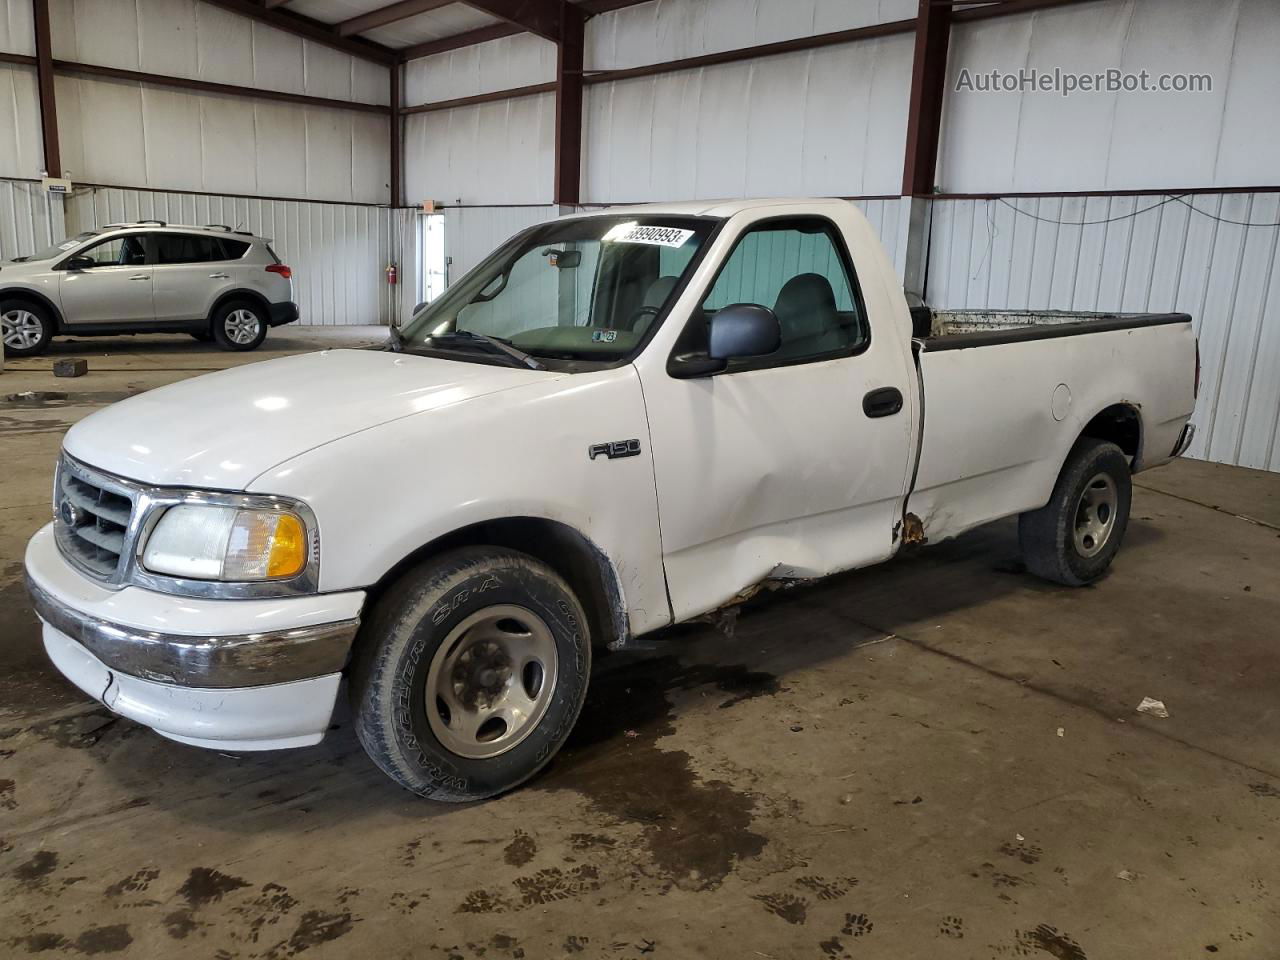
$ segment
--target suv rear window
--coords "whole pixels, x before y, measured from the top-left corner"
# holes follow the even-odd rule
[[[222,238],[217,241],[221,246],[224,254],[223,259],[232,260],[242,258],[246,253],[251,245],[250,243],[242,241]]]
[[[207,262],[225,259],[217,238],[189,235],[156,233],[157,251],[157,264],[175,264]]]

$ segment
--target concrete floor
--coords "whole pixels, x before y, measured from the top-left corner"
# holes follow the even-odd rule
[[[317,346],[379,337],[365,331],[276,330],[258,354],[237,357],[175,337],[57,345],[55,355],[87,356],[92,372],[82,380],[52,380],[49,357],[7,364],[0,392],[0,955],[256,958],[688,958],[1157,958],[1280,957],[1280,477],[1186,461],[1140,477],[1127,542],[1109,578],[1086,590],[1046,586],[1019,571],[1014,525],[1008,521],[880,567],[754,602],[729,638],[703,626],[667,632],[645,653],[600,657],[583,718],[566,751],[531,786],[493,802],[458,808],[418,801],[388,782],[362,755],[344,710],[323,746],[298,752],[232,756],[180,746],[109,714],[66,685],[46,663],[20,580],[24,541],[46,520],[53,459],[66,426],[104,403],[199,371]],[[2,400],[27,389],[73,393],[67,401]],[[1165,701],[1168,720],[1134,712],[1144,695]]]

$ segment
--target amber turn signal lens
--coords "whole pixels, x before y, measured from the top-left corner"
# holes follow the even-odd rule
[[[306,563],[306,540],[304,528],[298,518],[290,514],[279,514],[276,519],[276,527],[272,538],[268,562],[267,576],[273,578],[293,576],[302,571]]]

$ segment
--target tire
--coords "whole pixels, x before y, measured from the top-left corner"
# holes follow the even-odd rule
[[[201,330],[203,331],[190,332],[190,336],[197,341],[204,343],[212,342],[214,338],[211,332]]]
[[[46,350],[54,332],[54,322],[47,308],[32,301],[17,299],[0,300],[0,338],[3,342],[5,356],[14,358],[38,355]]]
[[[268,326],[266,312],[262,307],[249,300],[233,300],[219,306],[213,313],[211,326],[213,338],[221,348],[233,351],[246,351],[256,349],[265,339]]]
[[[1096,580],[1105,573],[1120,548],[1130,514],[1132,487],[1128,459],[1118,446],[1110,442],[1086,437],[1080,439],[1072,449],[1055,485],[1052,497],[1046,507],[1020,515],[1019,540],[1027,569],[1040,578],[1069,586],[1082,586]]]
[[[525,554],[501,548],[467,547],[436,557],[410,570],[384,592],[361,631],[349,689],[357,737],[372,760],[397,783],[421,796],[447,802],[475,801],[507,792],[535,775],[560,749],[576,721],[584,700],[590,673],[590,638],[585,613],[569,586],[549,567]]]

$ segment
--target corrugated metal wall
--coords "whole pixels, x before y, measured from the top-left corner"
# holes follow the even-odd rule
[[[430,200],[446,203],[483,204],[550,203],[554,168],[554,96],[546,94],[406,117],[404,136],[406,154],[405,191],[411,202]]]
[[[40,184],[0,179],[0,261],[27,255],[61,240],[65,236],[63,198],[47,196]]]
[[[1275,185],[1280,165],[1280,125],[1275,96],[1280,86],[1280,6],[1273,0],[1112,0],[988,20],[954,28],[948,60],[949,80],[940,148],[938,182],[946,193],[1050,192]],[[1074,92],[1069,98],[1053,92],[1004,92],[955,91],[960,71],[1017,73],[1021,70],[1094,72],[1115,68],[1129,72],[1207,74],[1212,78],[1212,93]]]
[[[1176,199],[1156,196],[1054,197],[941,201],[935,202],[930,244],[927,301],[941,308],[980,307],[1116,311],[1175,311],[1191,313],[1200,341],[1203,375],[1195,420],[1199,427],[1191,456],[1269,470],[1280,470],[1280,285],[1280,193],[1195,195]]]
[[[594,203],[753,196],[897,194],[901,184],[911,72],[912,37],[907,35],[588,87],[584,109],[584,198]]]
[[[63,173],[74,181],[168,190],[289,197],[357,203],[386,203],[389,199],[389,119],[383,115],[170,89],[150,84],[60,74],[55,78]],[[389,100],[389,70],[196,0],[53,0],[50,13],[54,56],[66,60],[378,105]],[[43,168],[34,68],[0,64],[0,131],[0,176],[38,178]],[[0,51],[31,55],[33,43],[29,1],[14,1],[0,19]]]
[[[223,224],[274,239],[273,249],[291,267],[303,325],[387,324],[400,308],[401,288],[390,288],[383,272],[388,262],[398,256],[400,213],[370,206],[266,200],[104,188],[79,190],[67,199],[66,228],[69,233],[109,223],[151,219],[190,224]]]
[[[445,208],[445,255],[452,260],[448,266],[447,281],[452,284],[478,263],[503,241],[529,226],[555,218],[560,208],[553,205],[539,206],[506,206],[455,208]]]

